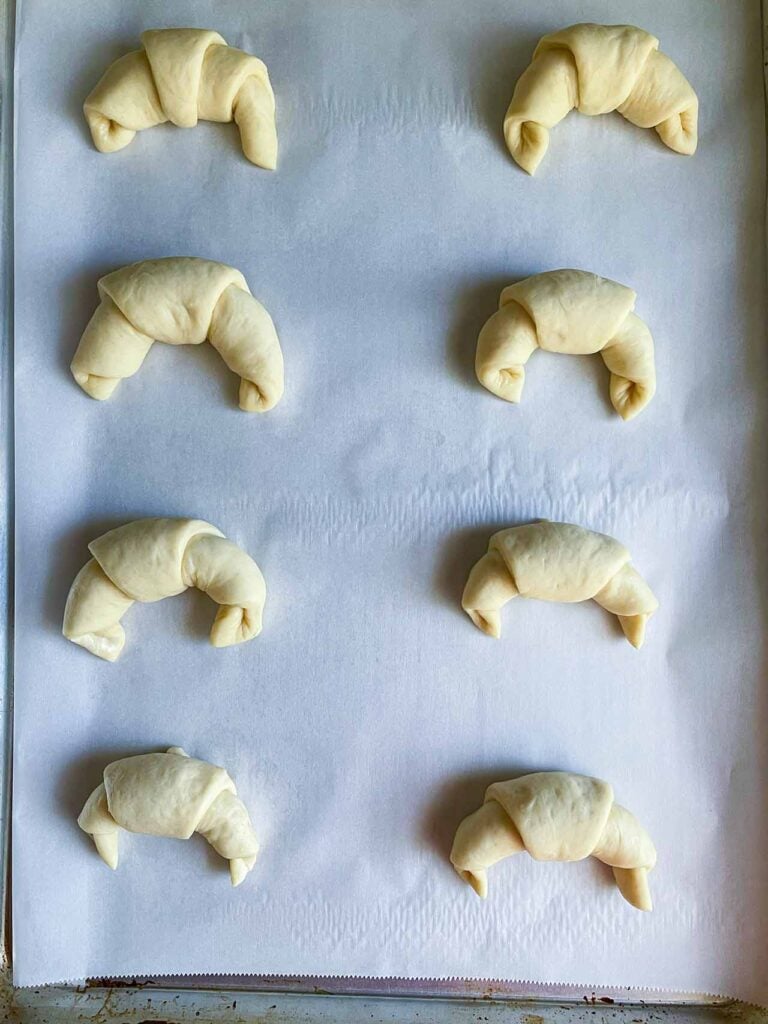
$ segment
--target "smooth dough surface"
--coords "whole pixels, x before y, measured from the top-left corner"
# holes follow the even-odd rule
[[[485,793],[485,803],[493,799],[502,806],[519,832],[527,851],[534,859],[544,861],[577,861],[589,856],[595,848],[605,827],[614,798],[611,785],[595,778],[562,772],[535,773],[515,780],[492,784]]]
[[[172,753],[149,753],[115,761],[104,769],[104,784],[109,811],[122,828],[134,832],[183,839],[189,838],[212,803],[222,791],[236,792],[234,784],[224,769],[201,760]]]
[[[178,127],[194,127],[199,119],[217,122],[236,122],[240,130],[243,152],[251,162],[267,169],[274,169],[277,161],[277,136],[275,122],[275,100],[266,66],[261,60],[227,44],[222,36],[211,30],[175,28],[145,31],[141,37],[143,49],[126,54],[110,66],[84,102],[84,111],[95,145],[100,152],[109,153],[122,149],[131,142],[137,132],[169,121]]]
[[[184,579],[183,562],[187,546],[193,538],[206,535],[224,537],[220,530],[205,521],[193,519],[150,518],[135,521],[112,530],[91,542],[87,548],[110,580],[134,601],[152,602],[182,593],[188,586]]]
[[[606,535],[587,530],[575,524],[540,522],[507,529],[494,534],[489,543],[489,549],[498,550],[513,573],[515,584],[521,596],[542,600],[573,603],[591,599],[630,559],[629,552],[621,543]]]
[[[518,80],[504,122],[504,134],[509,151],[517,163],[530,174],[534,173],[546,152],[549,142],[549,131],[574,108],[587,115],[597,115],[616,110],[635,125],[655,129],[666,146],[681,154],[692,155],[697,147],[698,100],[690,84],[672,61],[658,50],[659,40],[648,32],[633,26],[585,23],[574,25],[543,37],[535,49],[531,63]]]
[[[542,349],[567,354],[592,354],[600,351],[617,332],[635,306],[636,294],[631,288],[589,272],[569,269],[541,273],[506,287],[501,293],[500,308],[514,301],[525,309],[537,327],[538,344]]]
[[[121,380],[136,374],[155,341],[172,345],[200,344],[208,340],[231,370],[240,376],[239,405],[245,411],[266,412],[278,403],[284,390],[283,357],[274,324],[266,309],[252,296],[241,272],[227,265],[194,257],[170,257],[131,264],[103,277],[98,282],[100,303],[82,335],[70,367],[75,380],[91,397],[102,400],[111,396]]]

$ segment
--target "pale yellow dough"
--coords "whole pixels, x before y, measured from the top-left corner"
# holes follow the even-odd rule
[[[119,830],[188,840],[194,832],[200,833],[220,855],[229,861],[232,886],[239,885],[254,865],[260,848],[247,811],[237,795],[235,784],[223,768],[189,757],[180,747],[173,747],[164,753],[151,753],[125,758],[109,764],[104,770],[103,781],[91,794],[77,819],[79,827],[91,836],[102,859],[114,870],[118,865]]]
[[[103,154],[120,150],[131,142],[137,132],[169,121],[180,127],[194,127],[199,119],[217,122],[236,122],[239,127],[243,151],[250,162],[267,169],[275,169],[277,159],[277,140],[274,96],[265,64],[257,58],[228,45],[216,31],[177,28],[145,31],[140,38],[144,49],[127,53],[110,66],[84,102],[84,111],[95,145]]]
[[[462,821],[456,833],[450,858],[455,870],[484,899],[487,894],[487,869],[502,859],[526,850],[535,860],[573,862],[592,856],[612,867],[617,886],[626,900],[638,909],[651,911],[652,904],[647,874],[656,865],[656,851],[650,838],[633,814],[614,802],[613,791],[609,784],[590,777],[564,772],[542,772],[491,785],[487,790],[482,807]]]
[[[91,397],[101,400],[108,399],[122,380],[136,374],[155,340],[171,345],[200,344],[208,340],[232,371],[240,376],[239,405],[246,412],[264,412],[274,407],[282,397],[284,386],[283,357],[274,324],[267,310],[252,296],[243,275],[233,267],[196,257],[172,257],[135,263],[107,275],[97,282],[101,301],[82,336],[70,367],[75,380]]]
[[[600,353],[610,373],[610,399],[617,413],[625,420],[633,419],[655,395],[656,383],[653,338],[646,324],[633,313],[637,294],[630,288],[586,271],[563,269],[538,274],[507,287],[501,293],[498,311],[486,322],[479,336],[476,353],[476,374],[483,386],[502,399],[516,403],[520,401],[525,378],[525,364],[536,349],[559,353],[579,355]]]
[[[532,62],[519,79],[504,120],[504,134],[509,151],[517,163],[530,174],[534,174],[548,147],[550,130],[574,108],[587,115],[597,115],[616,110],[632,123],[642,128],[654,128],[666,146],[683,155],[693,155],[697,145],[698,99],[693,89],[676,65],[658,49],[659,39],[641,29],[625,25],[577,24],[543,37],[534,51]]]
[[[181,593],[192,586],[207,594],[220,606],[211,630],[210,640],[215,647],[224,647],[248,641],[260,633],[267,590],[260,569],[250,556],[224,537],[217,528],[201,520],[165,518],[149,518],[134,521],[111,531],[91,542],[89,549],[93,557],[78,574],[71,587],[65,609],[63,631],[65,637],[105,660],[115,661],[125,645],[125,634],[120,619],[135,601],[152,602]]]
[[[556,602],[574,603],[591,599],[617,616],[627,639],[637,649],[644,643],[646,623],[658,607],[658,602],[648,585],[630,563],[630,554],[617,540],[572,524],[540,521],[496,532],[490,539],[488,551],[471,570],[462,596],[462,606],[476,626],[485,633],[498,638],[501,633],[500,609],[511,599],[518,596]]]

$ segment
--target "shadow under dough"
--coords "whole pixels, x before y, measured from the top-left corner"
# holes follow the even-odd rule
[[[87,269],[80,269],[77,273],[66,279],[56,300],[60,326],[60,340],[58,358],[60,368],[66,375],[72,387],[81,390],[71,374],[70,365],[86,327],[100,301],[97,288],[97,280],[118,268],[99,263]],[[88,396],[83,393],[84,400],[95,401]]]
[[[90,794],[103,780],[103,772],[106,766],[116,760],[126,757],[147,752],[147,748],[122,748],[99,748],[72,762],[59,777],[53,795],[54,812],[71,823],[74,830],[80,834],[83,843],[93,852],[92,840],[77,826],[77,818]]]
[[[454,287],[457,293],[451,325],[446,338],[446,360],[449,369],[461,383],[477,391],[478,400],[494,398],[478,381],[475,371],[475,356],[479,333],[486,322],[498,309],[499,296],[503,288],[520,278],[512,274],[504,278],[476,279],[472,285]]]
[[[481,120],[489,136],[499,151],[509,160],[511,172],[525,173],[515,164],[507,148],[503,133],[503,121],[518,79],[530,63],[536,46],[541,36],[552,30],[543,23],[539,35],[516,34],[511,27],[509,33],[500,36],[498,32],[477,40],[472,67],[477,71],[471,85],[472,95]]]
[[[423,842],[430,847],[450,866],[449,856],[456,831],[462,820],[482,805],[486,789],[493,783],[504,781],[527,774],[532,770],[526,766],[509,761],[495,769],[462,773],[451,778],[440,786],[428,801],[421,819],[420,835]]]
[[[62,628],[66,601],[72,584],[77,574],[91,557],[88,547],[89,543],[106,532],[129,521],[129,517],[90,520],[59,535],[51,547],[50,562],[46,569],[48,584],[45,596],[45,622],[59,633]]]
[[[125,516],[88,522],[62,534],[53,545],[51,560],[47,570],[48,585],[45,598],[45,620],[47,625],[58,633],[62,630],[66,600],[75,577],[91,557],[88,547],[89,543],[109,531],[141,517],[127,512]],[[192,587],[183,593],[163,600],[188,602],[177,611],[180,628],[184,630],[187,637],[207,641],[218,607],[207,595]],[[126,648],[130,642],[130,624],[132,613],[141,612],[144,606],[140,601],[124,615],[127,637]]]
[[[130,51],[140,48],[139,29],[135,36],[118,39],[111,37],[109,46],[93,46],[87,43],[87,36],[82,37],[86,42],[82,53],[69,62],[74,71],[71,82],[64,104],[64,113],[71,122],[79,125],[82,143],[99,155],[95,149],[88,124],[83,111],[84,102],[111,64]]]
[[[475,629],[461,608],[461,597],[470,572],[475,563],[487,552],[489,539],[494,533],[516,523],[506,523],[488,524],[454,531],[447,536],[440,547],[437,564],[433,578],[436,592],[443,602],[452,606],[465,618],[469,627]]]

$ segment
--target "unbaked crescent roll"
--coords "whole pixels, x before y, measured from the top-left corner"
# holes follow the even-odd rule
[[[615,409],[624,420],[632,419],[649,403],[655,394],[656,382],[653,338],[646,324],[633,313],[637,294],[630,288],[586,271],[569,269],[550,271],[530,277],[503,289],[498,310],[485,324],[479,336],[476,353],[476,374],[483,386],[506,401],[519,403],[525,379],[525,364],[536,349],[567,354],[599,354],[610,371],[610,398]]]
[[[462,598],[462,606],[476,626],[489,635],[497,638],[501,635],[500,610],[510,599],[518,596],[556,602],[574,603],[591,599],[617,616],[626,637],[634,647],[640,648],[644,642],[646,622],[658,607],[658,602],[648,585],[630,563],[630,554],[622,544],[608,536],[571,524],[545,520],[499,531],[490,538],[488,552],[471,569]]]
[[[266,66],[261,60],[227,44],[216,31],[177,28],[145,31],[141,36],[142,50],[129,52],[110,66],[84,102],[84,111],[96,148],[104,154],[120,150],[129,144],[137,132],[169,121],[179,127],[194,127],[199,119],[216,122],[236,122],[240,131],[242,148],[249,161],[266,169],[275,169],[277,157],[277,138],[275,122],[275,101]]]
[[[550,129],[556,125],[574,108],[587,115],[598,115],[616,110],[632,123],[642,128],[654,128],[664,143],[679,154],[693,155],[697,145],[698,99],[690,84],[672,61],[658,50],[659,39],[641,29],[625,25],[577,24],[543,37],[534,51],[532,62],[517,82],[504,122],[504,135],[508,149],[517,163],[530,174],[534,174],[548,147]]]
[[[656,851],[650,838],[633,814],[614,802],[612,786],[601,780],[567,772],[542,772],[491,785],[487,790],[482,807],[462,821],[456,833],[450,857],[455,870],[484,899],[487,894],[487,869],[504,858],[526,850],[535,860],[573,862],[592,856],[612,867],[617,886],[626,900],[638,909],[651,911],[652,904],[647,874],[656,865]]]
[[[137,373],[154,341],[173,345],[200,344],[208,340],[231,370],[240,376],[239,405],[246,412],[264,412],[274,407],[282,396],[284,385],[283,358],[276,330],[268,312],[251,294],[243,275],[236,269],[213,261],[192,257],[173,257],[139,262],[110,273],[97,282],[101,301],[84,331],[71,364],[71,371],[78,384],[94,399],[108,399],[122,380]]]
[[[167,752],[137,755],[113,762],[104,769],[103,781],[91,794],[77,819],[79,827],[91,836],[102,859],[113,871],[118,865],[118,845],[120,828],[132,832],[187,840],[195,832],[200,833],[221,856],[228,860],[232,885],[239,885],[254,865],[260,847],[247,811],[237,795],[235,785],[225,769],[191,757],[178,747],[171,747]]]
[[[148,518],[134,521],[112,530],[90,543],[91,560],[80,570],[70,589],[65,608],[63,631],[65,637],[105,660],[115,661],[124,647],[125,635],[120,619],[135,601],[152,602],[181,593],[191,586],[201,590],[220,606],[210,632],[210,641],[214,647],[226,647],[250,640],[261,632],[266,589],[261,571],[251,557],[230,541],[215,526],[200,520],[177,518]]]

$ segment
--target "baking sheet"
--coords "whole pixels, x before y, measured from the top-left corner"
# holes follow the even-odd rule
[[[765,640],[765,383],[764,135],[759,4],[754,0],[568,2],[225,2],[60,3],[20,0],[17,42],[16,283],[17,576],[13,862],[14,983],[21,986],[103,975],[222,973],[472,977],[695,990],[768,1002],[764,952],[768,938]],[[274,412],[255,418],[236,409],[236,382],[212,350],[154,347],[142,371],[105,404],[86,399],[66,368],[96,300],[96,278],[133,260],[174,254],[202,255],[238,266],[277,322],[286,358],[286,397]],[[93,537],[124,520],[159,514],[209,518],[260,561],[269,590],[262,638],[222,652],[205,643],[214,607],[198,593],[130,611],[122,660],[108,666],[59,637],[65,595]],[[499,126],[514,83],[542,33],[584,18],[646,26],[691,79],[702,103],[700,152],[689,161],[618,118],[569,118],[553,132],[550,152],[535,180],[519,171],[505,152]],[[110,158],[93,151],[79,107],[106,65],[156,25],[210,26],[267,62],[278,99],[280,170],[271,176],[243,160],[234,126],[156,127]],[[605,777],[653,835],[659,850],[651,916],[625,905],[600,864],[542,865],[521,857],[494,868],[485,904],[457,880],[446,858],[454,828],[491,782],[523,770],[570,769]],[[657,341],[658,396],[638,420],[623,425],[607,403],[607,374],[597,360],[535,354],[519,408],[489,396],[473,379],[474,341],[505,283],[557,266],[579,266],[632,285]],[[537,517],[572,520],[622,539],[663,604],[637,654],[599,608],[518,601],[506,611],[501,642],[480,635],[457,607],[464,579],[495,528]],[[259,864],[240,889],[230,890],[225,865],[198,839],[185,843],[123,835],[120,871],[108,872],[73,820],[109,759],[173,743],[229,768],[264,840]]]

